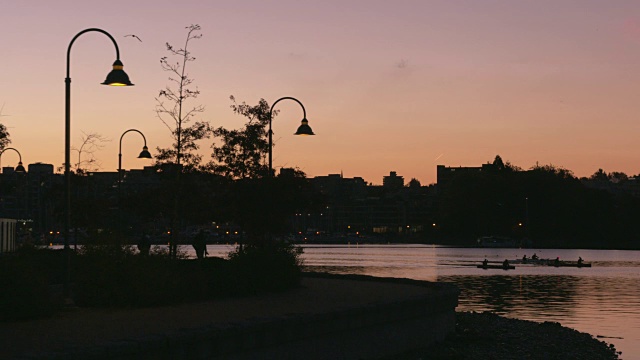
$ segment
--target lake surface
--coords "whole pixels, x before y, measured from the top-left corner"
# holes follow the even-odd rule
[[[324,271],[339,274],[359,274],[383,277],[396,277],[455,283],[461,290],[457,311],[491,311],[508,317],[542,322],[549,320],[580,331],[601,336],[603,341],[614,344],[622,354],[622,359],[640,359],[640,251],[520,249],[456,248],[425,245],[305,245],[303,257],[305,266],[314,271]],[[591,268],[558,267],[515,264],[516,270],[486,269],[475,268],[485,259],[498,262],[506,259],[520,259],[525,254],[529,257],[535,252],[541,258],[547,258],[576,261],[580,256],[588,263],[593,263]],[[235,247],[230,245],[208,245],[209,256],[224,256]],[[194,256],[191,246],[184,246],[183,250]]]

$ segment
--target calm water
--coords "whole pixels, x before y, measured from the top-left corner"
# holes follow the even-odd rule
[[[601,340],[615,345],[622,354],[623,359],[640,359],[640,251],[521,249],[483,249],[451,248],[423,245],[341,245],[317,246],[304,246],[303,262],[313,270],[344,274],[360,274],[384,277],[401,277],[422,280],[455,283],[461,290],[458,311],[492,311],[507,317],[538,321],[552,321],[594,335],[604,336]],[[494,261],[520,258],[525,254],[530,257],[535,251],[542,259],[559,257],[564,260],[577,260],[579,256],[592,264],[592,268],[553,267],[516,264],[516,270],[485,270],[474,267],[485,258]],[[225,256],[234,246],[217,245],[208,247],[209,256]],[[184,247],[185,252],[193,252],[189,247]]]

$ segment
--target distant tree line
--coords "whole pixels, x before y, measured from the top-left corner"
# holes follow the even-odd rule
[[[623,173],[606,173],[601,169],[588,178],[578,179],[570,170],[551,165],[537,165],[526,171],[509,163],[505,163],[497,156],[487,171],[463,173],[453,178],[439,196],[437,214],[441,235],[462,242],[474,237],[485,235],[507,236],[532,239],[535,247],[640,248],[640,199],[627,192],[616,193],[587,186],[589,181],[628,181],[629,177]]]

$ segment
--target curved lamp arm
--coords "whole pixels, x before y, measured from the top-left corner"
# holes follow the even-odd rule
[[[276,104],[281,101],[284,100],[293,100],[299,104],[302,107],[303,111],[303,118],[306,119],[306,110],[304,106],[300,101],[295,98],[291,97],[282,97],[274,102],[271,107],[270,110],[270,114],[269,118],[270,122],[271,122],[273,110]]]
[[[74,36],[70,43],[68,47],[67,53],[66,74],[67,79],[71,78],[70,77],[70,55],[72,46],[76,39],[84,33],[94,31],[102,33],[111,39],[114,45],[116,52],[116,60],[119,61],[119,48],[114,38],[107,32],[101,29],[97,28],[89,28],[80,32]]]
[[[1,151],[0,152],[0,157],[2,154],[3,153],[8,150],[12,150],[16,152],[19,156],[19,162],[22,163],[21,155],[19,151],[16,149],[11,147],[7,147],[9,148],[6,148]]]
[[[146,138],[142,132],[136,129],[131,129],[124,131],[120,138],[119,145],[119,152],[118,157],[119,155],[118,166],[118,170],[119,182],[121,182],[121,169],[122,149],[122,142],[124,135],[130,132],[135,132],[139,133],[142,137],[144,141],[143,152],[147,152],[148,153]],[[150,159],[150,155],[149,153],[149,157]]]
[[[279,102],[283,100],[292,100],[298,103],[302,107],[303,113],[303,122],[306,121],[306,110],[301,102],[295,98],[291,97],[282,97],[274,102],[270,108],[269,117],[268,141],[269,143],[269,176],[273,176],[272,157],[272,150],[273,146],[272,137],[273,132],[272,131],[272,116],[275,105]]]
[[[12,150],[16,152],[19,156],[19,161],[18,166],[22,166],[22,161],[20,152],[16,149],[11,147],[7,147],[9,148],[6,148],[1,151],[0,152],[0,161],[1,161],[1,157],[4,152],[8,150]],[[1,168],[1,162],[0,163],[0,170]]]
[[[144,147],[147,147],[146,138],[142,132],[136,129],[130,129],[128,130],[127,130],[121,135],[120,140],[119,149],[119,153],[121,153],[122,144],[122,140],[125,134],[133,131],[139,133],[142,137],[144,141]]]

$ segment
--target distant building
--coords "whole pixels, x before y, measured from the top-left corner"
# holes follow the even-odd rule
[[[284,168],[284,167],[280,169],[280,171],[279,175],[285,177],[294,177],[296,174],[296,169],[292,168]]]
[[[56,200],[52,194],[52,189],[56,183],[61,186],[64,175],[54,175],[54,165],[38,162],[33,164],[28,164],[27,185],[28,183],[26,203],[25,217],[33,221],[31,228],[34,233],[44,233],[52,230],[55,226],[55,213],[60,211],[62,205],[56,204]]]
[[[349,178],[344,178],[342,174],[330,174],[326,176],[317,176],[309,180],[311,184],[326,197],[327,205],[321,212],[313,214],[307,214],[306,217],[301,214],[295,219],[294,228],[298,231],[304,231],[309,228],[315,228],[330,233],[344,232],[350,226],[354,203],[359,199],[365,198],[367,193],[367,185],[363,178],[359,177]]]
[[[322,193],[329,194],[338,198],[342,198],[354,196],[357,197],[363,197],[366,192],[366,181],[361,177],[345,178],[340,174],[330,174],[326,176],[317,176],[310,180]]]
[[[52,175],[54,172],[54,166],[51,164],[47,164],[39,162],[36,163],[28,165],[28,173],[33,174],[48,175]]]
[[[0,182],[2,186],[0,193],[0,218],[6,218],[19,219],[18,224],[20,232],[29,231],[36,233],[41,233],[49,230],[53,227],[55,214],[60,212],[60,206],[56,209],[56,200],[51,190],[58,179],[58,185],[62,184],[62,175],[55,175],[53,164],[34,163],[27,166],[28,171],[17,173],[12,167],[4,168],[0,178]]]
[[[484,171],[489,171],[493,168],[493,164],[488,163],[478,167],[449,167],[442,165],[437,165],[437,184],[439,189],[441,189],[447,185],[453,178],[461,174],[477,173]]]
[[[365,236],[373,236],[381,241],[387,237],[406,236],[423,231],[425,224],[433,224],[433,197],[434,193],[430,187],[415,186],[409,187],[404,187],[404,178],[391,171],[389,176],[384,177],[382,186],[368,185],[361,177],[345,178],[340,174],[314,177],[310,182],[325,196],[326,206],[320,213],[297,214],[293,224],[297,232],[308,232],[309,228],[317,229],[320,234],[331,234],[336,238],[344,237],[344,241],[354,238]]]
[[[386,176],[383,177],[383,187],[385,188],[398,189],[403,187],[404,185],[404,179],[402,176],[398,176],[396,172],[391,170],[390,175]]]

